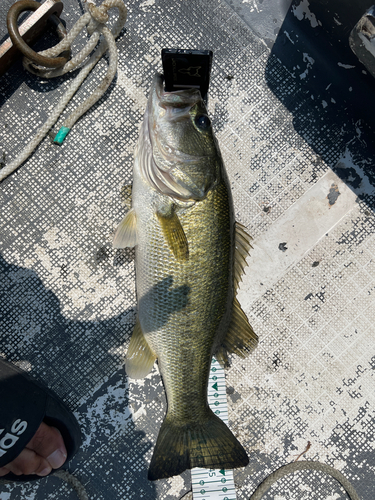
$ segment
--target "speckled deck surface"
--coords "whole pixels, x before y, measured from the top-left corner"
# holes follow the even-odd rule
[[[128,380],[122,364],[135,320],[134,251],[113,249],[111,243],[114,230],[126,212],[121,200],[121,188],[132,179],[132,158],[153,73],[161,70],[160,50],[165,47],[212,49],[214,56],[208,107],[232,185],[237,217],[254,237],[254,249],[238,296],[260,340],[258,349],[246,361],[233,356],[231,368],[226,371],[230,426],[249,454],[251,464],[235,473],[238,500],[246,500],[265,476],[280,466],[293,460],[312,443],[304,458],[324,462],[341,470],[354,484],[362,500],[373,500],[375,459],[374,388],[375,353],[374,326],[375,313],[374,160],[373,130],[340,101],[340,87],[334,85],[321,92],[306,84],[307,75],[313,71],[316,57],[302,51],[299,67],[289,68],[276,56],[277,41],[291,51],[298,41],[292,32],[281,29],[275,45],[269,48],[236,12],[236,8],[220,0],[179,2],[168,0],[128,1],[128,22],[117,40],[119,63],[117,76],[104,97],[76,124],[60,148],[47,137],[29,160],[0,185],[0,352],[13,362],[20,362],[58,393],[75,413],[82,427],[83,447],[68,467],[83,483],[91,500],[177,500],[191,489],[190,473],[152,483],[147,480],[147,468],[167,404],[157,367],[143,381]],[[19,62],[0,81],[0,161],[10,162],[42,124],[71,81],[70,75],[46,82],[24,72]],[[265,495],[264,500],[345,500],[347,496],[338,484],[319,472],[299,472],[280,481]],[[30,485],[0,485],[0,500],[75,500],[76,494],[54,477]],[[63,117],[91,92],[105,73],[106,63],[103,59],[82,86]],[[62,16],[69,30],[83,12],[80,0],[65,0]],[[305,0],[296,3],[289,15],[314,29],[314,19]],[[1,35],[5,34],[5,13],[12,2],[5,0],[0,5]],[[341,72],[349,71],[354,61],[339,60]]]

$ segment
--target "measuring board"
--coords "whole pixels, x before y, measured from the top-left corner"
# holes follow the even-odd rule
[[[191,472],[192,478],[193,500],[236,500],[235,488],[233,474],[233,470],[217,469],[193,468]],[[228,425],[228,412],[226,392],[225,375],[224,369],[215,358],[212,358],[208,387],[208,403],[213,412],[217,415]]]

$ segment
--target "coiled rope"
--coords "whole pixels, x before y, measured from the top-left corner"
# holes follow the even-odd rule
[[[298,462],[292,462],[281,467],[267,477],[257,488],[249,500],[260,500],[270,487],[278,480],[288,474],[301,470],[316,470],[330,475],[339,482],[349,496],[351,500],[360,500],[360,499],[354,488],[347,478],[339,471],[330,466],[319,462],[311,461],[304,461]]]
[[[78,496],[79,500],[89,500],[89,498],[85,489],[81,482],[72,474],[62,469],[58,471],[53,473],[52,476],[58,477],[60,479],[68,483],[76,492]]]
[[[319,462],[311,461],[302,461],[300,462],[296,461],[287,464],[281,467],[269,475],[265,479],[256,489],[249,499],[250,500],[260,500],[274,483],[285,476],[300,470],[316,470],[330,475],[339,482],[346,492],[351,500],[360,500],[360,498],[352,485],[346,477],[339,471],[330,466]],[[180,500],[193,500],[193,494],[191,490],[180,498]]]
[[[74,124],[92,105],[96,103],[105,92],[111,83],[116,73],[118,57],[115,41],[126,21],[127,10],[122,0],[105,0],[98,8],[92,0],[86,0],[86,6],[87,12],[79,19],[65,39],[53,47],[38,54],[49,57],[55,57],[67,50],[80,32],[86,25],[90,38],[84,48],[61,68],[51,70],[36,67],[26,60],[24,64],[25,68],[37,75],[49,78],[62,75],[74,69],[84,61],[96,46],[102,34],[104,38],[99,46],[84,65],[78,75],[55,108],[53,112],[31,141],[27,145],[18,157],[0,170],[0,182],[20,166],[31,154],[43,139],[51,128],[57,121],[63,111],[75,93],[89,73],[107,50],[109,54],[109,63],[107,73],[102,81],[90,96],[74,110],[62,125],[54,140],[57,144],[61,144]],[[109,18],[107,11],[112,8],[117,8],[119,12],[118,18],[111,31],[106,25]]]

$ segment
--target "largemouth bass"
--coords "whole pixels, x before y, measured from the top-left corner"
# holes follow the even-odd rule
[[[232,352],[244,356],[256,346],[257,338],[235,296],[250,246],[250,238],[241,225],[235,223],[231,192],[218,145],[213,133],[209,117],[199,91],[193,89],[171,92],[163,91],[163,76],[157,74],[153,82],[135,154],[132,194],[132,207],[117,229],[114,239],[114,247],[136,246],[136,281],[138,317],[129,347],[125,366],[127,374],[134,378],[142,378],[151,370],[156,357],[166,392],[168,407],[166,417],[161,427],[149,469],[149,480],[171,477],[193,467],[218,468],[233,468],[247,465],[249,459],[244,449],[225,424],[210,409],[207,402],[207,389],[211,360],[214,353],[222,364],[226,361],[226,352]]]

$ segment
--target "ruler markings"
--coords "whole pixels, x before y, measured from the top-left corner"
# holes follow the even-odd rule
[[[191,472],[192,479],[193,500],[236,500],[235,488],[233,474],[233,470],[193,468]],[[225,376],[224,370],[215,358],[212,359],[208,385],[208,403],[213,412],[226,423],[228,423],[228,415]]]

